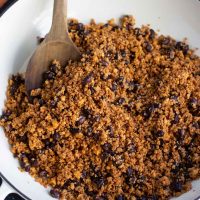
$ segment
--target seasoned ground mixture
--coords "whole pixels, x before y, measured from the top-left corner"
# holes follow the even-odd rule
[[[97,24],[93,21],[87,26],[72,19],[69,23],[69,29],[70,35],[83,54],[80,62],[68,62],[67,66],[60,66],[59,61],[54,61],[44,76],[44,81],[42,88],[32,91],[30,99],[25,92],[24,78],[20,75],[13,76],[9,81],[5,110],[2,115],[0,123],[4,128],[14,156],[18,158],[22,170],[29,172],[36,180],[45,186],[51,186],[50,196],[57,198],[71,200],[165,200],[191,189],[191,180],[200,177],[200,58],[196,56],[186,43],[176,41],[170,37],[160,36],[147,26],[136,28],[134,19],[130,16],[126,16],[121,19],[120,25],[115,24],[112,20],[105,24]]]

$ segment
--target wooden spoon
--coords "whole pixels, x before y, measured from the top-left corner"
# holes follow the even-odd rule
[[[31,90],[41,87],[43,73],[47,71],[51,63],[55,59],[61,62],[61,66],[65,66],[68,60],[78,60],[81,55],[78,49],[69,37],[67,25],[67,20],[66,16],[67,12],[67,0],[54,0],[54,5],[53,20],[52,25],[50,31],[44,40],[36,50],[32,56],[30,60],[26,71],[25,80],[25,84],[27,93],[30,94]]]

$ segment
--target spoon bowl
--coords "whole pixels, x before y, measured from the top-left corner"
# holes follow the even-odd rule
[[[47,71],[49,67],[53,60],[58,60],[61,64],[61,66],[65,66],[68,60],[78,60],[81,56],[81,55],[78,49],[75,45],[70,38],[68,33],[66,13],[67,9],[66,10],[67,4],[67,0],[54,0],[54,9],[52,26],[50,32],[44,40],[38,47],[35,51],[30,60],[27,67],[25,78],[25,83],[26,89],[28,96],[32,90],[41,87],[43,74]]]

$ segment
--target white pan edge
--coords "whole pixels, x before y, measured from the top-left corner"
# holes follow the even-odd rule
[[[88,22],[92,18],[97,19],[98,22],[104,22],[108,19],[113,18],[118,18],[123,14],[130,14],[134,15],[138,26],[142,24],[150,24],[155,30],[159,29],[161,33],[172,36],[180,41],[185,37],[187,37],[190,45],[194,48],[196,47],[200,47],[200,26],[198,22],[200,18],[200,2],[197,0],[167,0],[154,0],[150,1],[142,0],[100,0],[69,0],[69,17],[77,18],[84,22]],[[53,0],[20,0],[11,7],[0,19],[0,77],[0,110],[4,108],[5,93],[7,85],[7,81],[10,74],[18,72],[31,54],[36,46],[36,36],[46,34],[50,26]],[[5,137],[2,128],[0,131],[0,172],[21,192],[31,199],[35,200],[39,199],[46,200],[53,199],[48,195],[48,190],[36,182],[26,173],[21,173],[18,168],[18,163],[9,150],[9,146]],[[200,194],[200,180],[193,182],[193,187],[191,191],[179,197],[173,199],[180,200],[192,200],[197,199]],[[199,49],[196,53],[200,55]]]

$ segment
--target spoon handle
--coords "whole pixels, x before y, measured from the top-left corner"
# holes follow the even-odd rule
[[[68,36],[67,31],[68,33],[67,22],[67,0],[54,0],[54,7],[53,16],[52,25],[49,33],[47,37],[47,40],[66,40]]]

